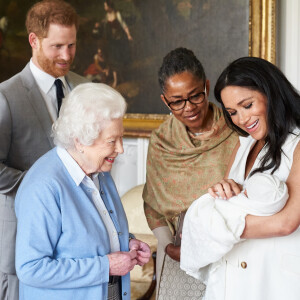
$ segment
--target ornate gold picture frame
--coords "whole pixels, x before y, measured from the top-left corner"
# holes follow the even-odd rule
[[[249,0],[249,52],[248,50],[249,56],[254,56],[263,58],[275,64],[276,57],[275,48],[276,50],[276,0]],[[123,122],[125,130],[125,136],[138,137],[148,137],[153,129],[157,128],[168,116],[164,114],[126,114]]]

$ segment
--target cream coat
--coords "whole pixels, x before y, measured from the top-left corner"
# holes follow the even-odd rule
[[[216,299],[235,300],[299,300],[300,298],[300,231],[299,227],[294,233],[288,236],[284,237],[261,239],[250,239],[236,245],[222,260],[222,268],[219,269],[219,279],[223,278],[222,272],[225,270],[225,277],[223,281],[223,288],[220,290],[220,284],[207,286],[207,294],[215,295],[205,299],[208,300]],[[250,137],[245,138],[240,138],[241,145],[237,153],[235,161],[228,177],[233,179],[238,183],[243,184],[246,161],[250,150],[255,141]],[[279,169],[274,174],[282,181],[286,181],[292,165],[293,159],[293,153],[299,141],[299,130],[295,130],[296,135],[290,134],[283,147],[282,161]],[[262,155],[265,153],[263,148],[253,167],[256,168]]]

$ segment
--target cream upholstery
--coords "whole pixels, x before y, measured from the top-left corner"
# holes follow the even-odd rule
[[[136,237],[136,238],[145,242],[150,246],[152,254],[156,250],[157,246],[157,240],[148,226],[144,213],[143,204],[142,193],[144,185],[138,185],[130,190],[121,198],[126,214],[128,220],[129,228],[129,232],[133,233]],[[151,258],[148,264],[142,267],[136,266],[131,272],[131,292],[132,294],[131,299],[137,299],[147,292],[152,280],[154,267],[153,263],[153,259]],[[155,299],[155,291],[151,298],[151,299]]]

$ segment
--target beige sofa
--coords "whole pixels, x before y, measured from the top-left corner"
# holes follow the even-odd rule
[[[157,244],[157,240],[149,228],[144,214],[142,194],[143,189],[144,185],[138,185],[130,190],[121,198],[127,217],[129,225],[129,232],[133,233],[137,238],[147,243],[150,247],[152,253],[156,252]],[[143,267],[137,266],[131,271],[131,300],[140,299],[155,299],[155,282],[153,282],[154,268],[155,262],[152,257],[149,262],[145,265]],[[149,291],[150,285],[151,289]]]

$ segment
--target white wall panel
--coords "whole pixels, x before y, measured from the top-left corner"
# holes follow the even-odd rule
[[[139,185],[145,183],[146,177],[146,163],[148,144],[149,142],[147,138],[124,138],[123,142],[124,148],[124,153],[118,156],[113,166],[111,173],[113,177],[120,195],[121,196],[134,186]]]
[[[279,66],[280,68],[295,87],[300,91],[300,29],[300,0],[278,0],[279,11],[278,12],[278,39],[279,43],[278,50]]]

